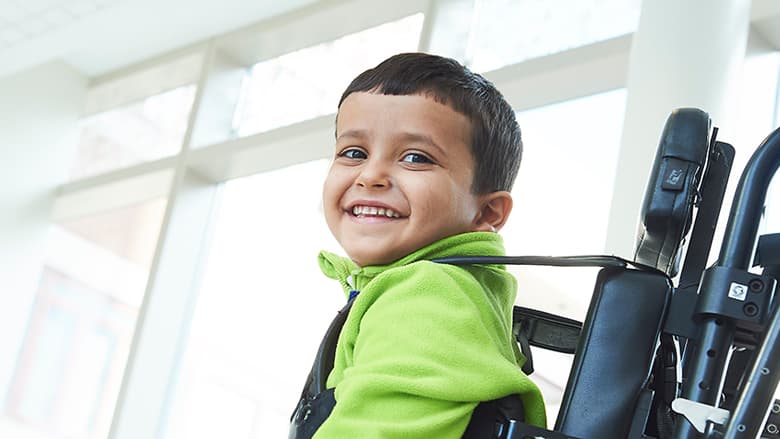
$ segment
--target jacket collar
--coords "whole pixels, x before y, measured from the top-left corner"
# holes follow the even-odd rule
[[[417,261],[452,256],[485,256],[504,255],[503,239],[499,234],[490,232],[469,232],[444,238],[418,250],[398,260],[386,265],[360,267],[348,258],[324,251],[320,252],[318,260],[320,268],[327,277],[340,281],[345,291],[362,288],[365,281],[389,269],[407,265]]]

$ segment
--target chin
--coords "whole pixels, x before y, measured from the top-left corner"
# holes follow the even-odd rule
[[[350,258],[354,262],[361,267],[382,265],[386,265],[394,261],[399,258],[389,258],[385,255],[381,255],[369,254],[370,255],[362,254],[351,254]]]
[[[353,256],[352,261],[360,267],[383,265],[387,264],[386,263],[386,262],[378,260],[379,259],[363,258],[354,258]]]

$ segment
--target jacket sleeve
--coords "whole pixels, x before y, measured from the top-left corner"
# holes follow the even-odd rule
[[[461,438],[477,402],[520,392],[523,384],[517,365],[501,351],[500,322],[476,281],[463,269],[422,262],[401,270],[388,271],[375,279],[378,294],[372,294],[373,301],[363,315],[355,341],[352,366],[346,369],[342,380],[336,387],[336,407],[314,437],[319,439],[357,437],[364,438]]]

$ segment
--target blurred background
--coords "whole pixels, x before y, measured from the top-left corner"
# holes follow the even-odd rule
[[[673,108],[695,106],[709,112],[723,139],[738,148],[734,179],[755,147],[778,123],[778,80],[780,76],[780,1],[740,0],[554,0],[255,0],[0,0],[0,437],[12,439],[286,438],[288,420],[324,330],[344,300],[338,285],[320,275],[315,258],[320,249],[340,251],[321,218],[320,187],[331,157],[337,99],[352,77],[394,53],[420,50],[454,57],[494,82],[514,107],[523,132],[525,152],[514,194],[517,206],[503,232],[508,253],[519,255],[615,254],[631,258],[638,210],[663,123]],[[587,269],[513,269],[521,281],[517,303],[582,320],[596,273]],[[553,423],[571,359],[539,351],[533,377],[544,391]],[[779,231],[777,207],[769,204],[762,229]]]

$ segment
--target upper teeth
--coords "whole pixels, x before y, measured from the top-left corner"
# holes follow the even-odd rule
[[[376,207],[370,206],[358,206],[360,205],[352,207],[352,213],[355,215],[372,215],[385,216],[389,218],[398,218],[401,216],[399,214],[391,209],[387,208]]]

